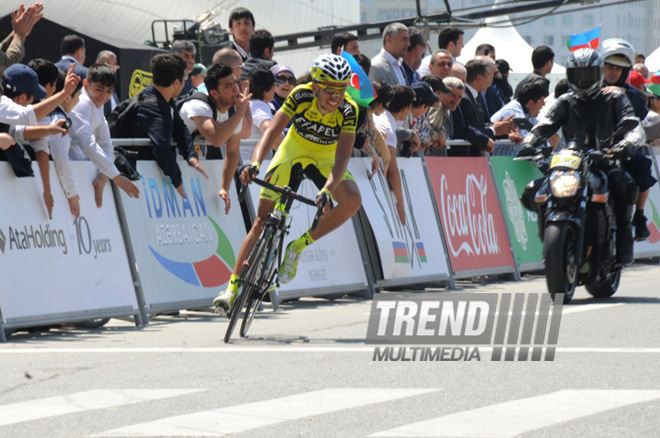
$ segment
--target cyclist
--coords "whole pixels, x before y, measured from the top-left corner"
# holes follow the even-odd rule
[[[361,196],[355,180],[346,169],[354,143],[358,112],[357,104],[345,93],[352,73],[348,63],[344,58],[331,54],[322,54],[313,62],[311,73],[312,82],[300,85],[293,89],[258,143],[252,157],[252,163],[244,166],[240,175],[242,182],[246,185],[259,171],[261,163],[288,123],[292,120],[292,126],[276,152],[264,178],[272,184],[282,186],[289,185],[296,191],[302,173],[311,179],[320,190],[316,197],[317,203],[333,199],[338,203],[335,208],[325,213],[314,231],[309,230],[288,245],[278,275],[279,283],[286,284],[295,277],[300,254],[307,246],[340,226],[355,214],[361,205]],[[229,311],[232,307],[237,295],[239,285],[238,281],[244,262],[258,239],[268,215],[273,208],[279,195],[267,189],[262,189],[256,218],[238,253],[236,263],[227,288],[213,300],[214,307]]]

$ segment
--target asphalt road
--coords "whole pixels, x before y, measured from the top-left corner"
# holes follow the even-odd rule
[[[544,362],[491,362],[487,348],[479,361],[373,362],[373,346],[364,343],[372,301],[347,298],[332,302],[309,298],[284,305],[275,313],[268,306],[256,319],[248,337],[225,345],[221,340],[228,320],[207,312],[184,311],[178,316],[158,316],[145,328],[136,328],[132,322],[114,319],[101,330],[52,329],[45,333],[16,333],[0,349],[0,437],[192,436],[343,437],[435,436],[440,437],[583,437],[660,436],[660,286],[660,265],[640,264],[626,270],[618,293],[609,300],[592,300],[581,287],[573,303],[564,308],[555,360]],[[469,292],[545,292],[544,277],[529,276],[518,282],[458,283],[458,290]]]

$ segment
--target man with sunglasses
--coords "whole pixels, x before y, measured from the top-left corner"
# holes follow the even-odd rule
[[[319,56],[314,62],[311,70],[312,82],[295,87],[260,140],[252,157],[252,162],[241,170],[241,181],[248,184],[253,174],[258,173],[263,160],[288,123],[292,120],[292,127],[282,142],[268,168],[264,179],[278,186],[290,185],[294,191],[298,189],[301,173],[311,179],[321,191],[317,195],[317,203],[333,199],[337,202],[335,208],[325,213],[314,231],[309,230],[288,244],[278,275],[279,282],[283,284],[290,282],[296,274],[298,261],[303,250],[313,242],[337,228],[353,216],[361,204],[361,197],[357,184],[347,169],[355,138],[358,111],[356,103],[345,93],[352,73],[348,62],[340,56],[329,54]],[[274,206],[279,195],[266,189],[262,189],[256,218],[236,257],[236,262],[227,289],[214,299],[213,304],[217,309],[230,310],[238,293],[238,281],[243,264],[259,236],[268,215]]]

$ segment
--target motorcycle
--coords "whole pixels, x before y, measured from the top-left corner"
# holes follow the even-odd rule
[[[637,196],[630,187],[631,177],[619,167],[620,156],[611,149],[590,150],[571,141],[566,149],[552,153],[551,148],[543,148],[542,153],[532,157],[520,157],[513,160],[532,159],[547,177],[532,182],[520,198],[526,208],[538,213],[540,237],[543,243],[543,251],[547,287],[553,301],[559,294],[563,294],[563,304],[572,301],[576,286],[583,285],[592,296],[600,298],[610,297],[618,290],[623,265],[616,261],[616,209]]]

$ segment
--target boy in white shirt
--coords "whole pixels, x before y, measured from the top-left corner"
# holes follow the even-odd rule
[[[129,197],[138,198],[139,190],[137,186],[121,174],[114,164],[114,151],[108,126],[104,116],[103,105],[111,99],[117,78],[111,67],[101,64],[95,64],[89,68],[86,78],[83,82],[83,90],[79,102],[73,109],[71,113],[72,126],[70,131],[71,139],[71,148],[69,155],[72,160],[80,160],[89,159],[99,168],[100,172],[94,181],[95,198],[97,206],[101,208],[103,190],[109,178],[113,180],[118,187],[126,192]]]
[[[212,145],[219,148],[226,143],[226,154],[224,158],[221,188],[218,193],[225,203],[225,214],[230,210],[230,198],[228,193],[238,162],[242,122],[249,104],[251,95],[247,94],[247,89],[241,93],[232,68],[223,64],[216,64],[207,70],[204,82],[208,92],[208,97],[197,93],[183,103],[179,112],[183,121],[193,137],[200,136],[204,138]]]

